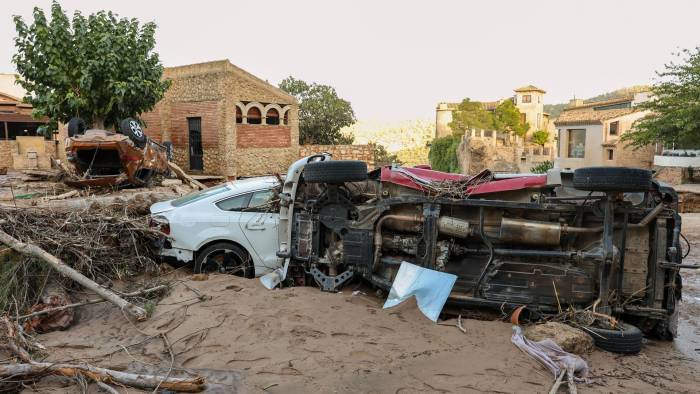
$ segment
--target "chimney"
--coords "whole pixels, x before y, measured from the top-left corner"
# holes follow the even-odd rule
[[[568,107],[578,107],[583,105],[583,101],[585,100],[575,98],[570,100]]]

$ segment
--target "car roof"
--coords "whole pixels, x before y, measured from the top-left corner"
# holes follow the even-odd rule
[[[237,180],[231,181],[227,183],[227,185],[231,191],[237,193],[241,193],[258,190],[269,188],[271,188],[279,184],[279,182],[277,178],[273,176],[266,176],[262,177],[256,177]]]

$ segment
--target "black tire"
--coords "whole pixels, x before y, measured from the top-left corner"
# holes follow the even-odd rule
[[[230,242],[217,242],[197,252],[195,260],[194,273],[207,273],[216,272],[227,273],[248,278],[253,278],[255,274],[253,262],[249,254],[242,248]]]
[[[574,188],[587,191],[634,192],[641,192],[651,190],[651,172],[647,170],[637,168],[619,167],[587,167],[574,170],[573,184]]]
[[[585,326],[586,330],[594,340],[596,346],[604,350],[615,353],[628,354],[635,354],[641,351],[643,335],[640,329],[632,325],[625,323],[620,323],[620,329],[616,330],[599,328],[592,326]]]
[[[367,180],[367,165],[364,161],[346,160],[332,160],[328,161],[313,162],[306,164],[303,174],[305,181],[311,183],[326,183],[337,184],[347,182],[355,182]]]
[[[137,147],[142,148],[144,147],[147,141],[147,137],[143,131],[140,122],[133,118],[126,118],[121,121],[120,126],[120,132],[124,135],[128,136]]]
[[[67,126],[68,137],[73,137],[77,135],[82,135],[87,128],[85,122],[80,118],[75,117],[70,119]]]

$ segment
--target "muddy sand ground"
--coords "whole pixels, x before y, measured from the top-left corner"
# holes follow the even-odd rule
[[[553,380],[550,374],[510,343],[511,324],[497,320],[464,320],[466,335],[456,328],[454,319],[433,324],[425,318],[411,302],[389,310],[382,309],[383,301],[370,294],[353,294],[351,288],[337,294],[322,293],[314,288],[295,288],[267,291],[257,281],[213,274],[206,281],[196,281],[187,276],[177,283],[169,295],[158,303],[150,320],[135,325],[127,322],[116,309],[107,304],[88,306],[80,312],[80,322],[68,330],[37,336],[50,352],[49,360],[82,360],[110,368],[167,372],[171,362],[159,333],[166,333],[175,355],[174,375],[187,370],[202,373],[215,385],[210,392],[329,393],[408,393],[429,392],[452,393],[488,392],[497,393],[548,393]],[[643,392],[664,392],[697,393],[700,380],[700,273],[684,273],[686,285],[681,312],[681,336],[673,343],[648,340],[639,355],[623,356],[596,350],[584,356],[591,368],[590,383],[577,386],[580,393]],[[684,232],[695,246],[688,261],[700,261],[700,215],[685,215]],[[41,392],[77,392],[79,387],[65,379],[45,379],[33,389]],[[209,298],[202,302],[191,288]],[[89,392],[98,392],[95,386]]]

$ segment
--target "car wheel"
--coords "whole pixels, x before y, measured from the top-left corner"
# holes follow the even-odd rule
[[[77,135],[83,135],[86,129],[86,125],[84,121],[80,118],[75,117],[70,119],[67,126],[68,137],[73,137]]]
[[[617,167],[587,167],[574,170],[573,185],[575,189],[590,191],[632,192],[643,192],[651,189],[651,172],[647,170],[637,168]]]
[[[643,335],[640,329],[632,325],[620,322],[620,329],[607,329],[591,326],[585,326],[585,329],[592,337],[596,346],[604,350],[615,353],[628,354],[636,354],[641,350]]]
[[[143,148],[147,142],[147,138],[142,128],[140,122],[133,118],[127,118],[122,120],[120,124],[120,132],[124,135],[128,136],[133,142],[136,147]]]
[[[214,272],[227,273],[248,278],[254,278],[254,266],[249,254],[242,248],[234,244],[227,242],[217,242],[197,252],[194,269],[195,273],[212,273]]]
[[[329,161],[310,162],[304,167],[303,176],[305,181],[311,183],[339,183],[363,181],[367,179],[367,165],[364,161],[346,160],[333,160]]]

